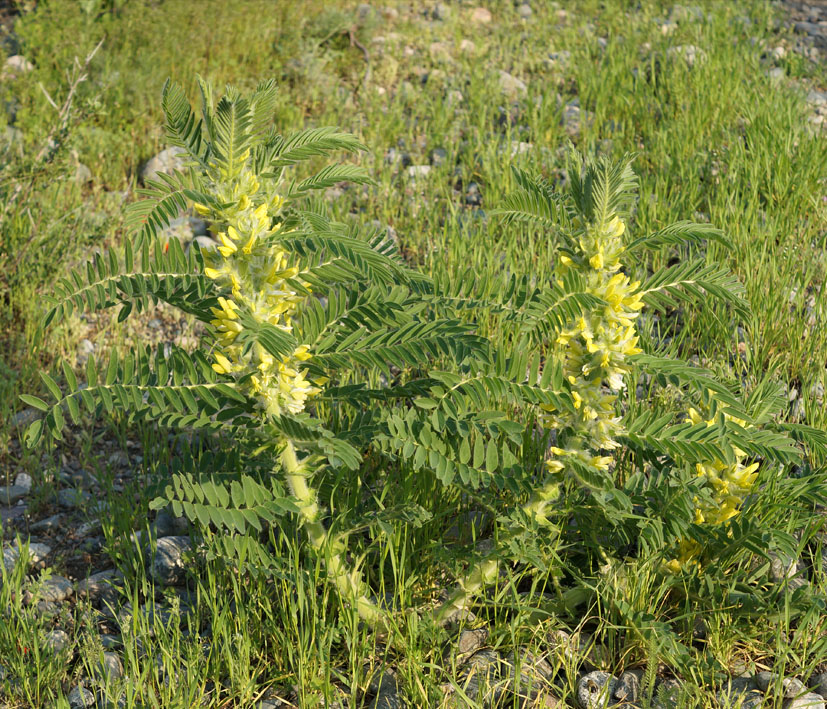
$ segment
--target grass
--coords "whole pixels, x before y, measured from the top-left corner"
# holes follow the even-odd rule
[[[5,471],[30,471],[43,492],[29,511],[48,510],[48,474],[59,467],[61,454],[102,472],[101,446],[135,456],[127,441],[140,442],[140,474],[122,491],[109,487],[102,523],[104,552],[125,574],[123,597],[132,601],[131,616],[101,621],[87,602],[78,602],[58,624],[73,631],[70,647],[57,655],[47,647],[47,634],[56,624],[23,602],[23,589],[38,586],[21,561],[0,583],[0,663],[7,669],[6,702],[15,707],[68,706],[67,692],[83,676],[94,676],[102,654],[100,627],[121,633],[123,676],[100,682],[108,696],[122,696],[127,707],[253,706],[270,689],[300,706],[362,705],[376,668],[393,667],[408,706],[478,706],[458,667],[450,635],[403,613],[394,645],[366,631],[325,589],[320,568],[308,567],[302,544],[288,529],[270,532],[284,564],[269,578],[250,568],[228,568],[209,556],[216,540],[205,538],[189,599],[179,601],[181,623],[139,610],[162,593],[145,573],[146,550],[129,538],[133,530],[147,530],[147,508],[154,476],[171,454],[166,433],[109,423],[42,459],[22,447],[12,423],[20,393],[37,391],[37,370],[76,357],[77,338],[88,337],[99,347],[117,346],[136,334],[124,328],[105,341],[96,321],[75,320],[46,342],[37,337],[41,301],[54,278],[95,250],[116,247],[124,238],[122,202],[134,199],[141,163],[164,147],[158,94],[166,76],[193,87],[194,74],[247,88],[274,75],[283,86],[277,125],[336,125],[359,134],[371,151],[360,158],[379,182],[375,189],[344,189],[330,206],[339,217],[392,226],[409,261],[436,278],[466,269],[481,276],[505,271],[549,277],[554,246],[545,235],[501,227],[489,214],[512,186],[509,164],[561,178],[564,104],[577,97],[583,119],[573,139],[578,145],[619,155],[634,151],[642,189],[634,226],[640,233],[680,219],[706,218],[728,233],[732,248],[712,244],[702,253],[666,249],[638,271],[692,255],[729,266],[745,285],[755,316],[740,325],[713,300],[652,326],[647,336],[750,382],[768,373],[801,394],[802,405],[789,414],[823,429],[827,423],[817,387],[823,390],[827,349],[823,294],[827,242],[827,140],[808,132],[804,86],[826,84],[824,69],[790,52],[781,64],[788,76],[779,83],[768,77],[763,51],[792,38],[776,32],[774,10],[763,2],[704,4],[705,21],[683,21],[667,36],[655,20],[668,16],[670,5],[648,2],[635,9],[623,2],[534,3],[531,21],[522,21],[510,2],[491,3],[494,23],[469,25],[470,5],[454,5],[447,21],[432,21],[400,4],[395,18],[337,2],[169,2],[43,3],[17,18],[15,32],[35,71],[0,85],[3,100],[15,102],[24,145],[8,147],[0,184],[5,211],[0,239],[0,318],[5,334],[0,351],[0,455]],[[523,647],[543,656],[553,630],[589,630],[604,670],[674,665],[678,652],[658,631],[667,620],[691,650],[684,679],[708,690],[716,672],[771,668],[805,677],[824,659],[827,635],[818,602],[802,612],[780,595],[775,616],[753,615],[725,595],[706,606],[689,601],[678,615],[657,571],[643,558],[624,570],[607,569],[589,601],[564,618],[543,613],[544,593],[555,594],[556,577],[515,571],[475,611],[491,631],[486,645],[503,653]],[[436,480],[403,470],[393,482],[378,477],[367,491],[342,485],[351,497],[336,503],[354,509],[366,493],[390,507],[401,501],[421,502],[434,516],[419,529],[399,523],[369,530],[353,547],[366,555],[372,585],[398,609],[420,607],[448,584],[450,564],[436,543],[473,504],[446,492]],[[60,104],[67,90],[65,70],[103,39],[104,43],[79,89],[63,146],[50,163],[33,159],[57,117],[44,93]],[[554,692],[572,700],[577,662],[560,649],[548,655],[566,679]],[[439,147],[448,155],[426,175],[410,177],[400,156],[422,166]],[[699,46],[707,56],[690,67],[667,52],[680,45]],[[505,95],[498,84],[500,69],[526,81],[526,94]],[[683,697],[681,706],[724,706],[709,690]],[[91,168],[90,184],[72,181],[77,160]],[[767,495],[766,514],[790,502]],[[815,596],[824,598],[824,573],[814,580]],[[699,616],[706,636],[692,644]],[[516,143],[532,143],[531,150],[513,155]],[[550,60],[549,53],[570,51],[568,60]],[[493,319],[484,335],[500,336]],[[24,198],[10,201],[17,184]]]

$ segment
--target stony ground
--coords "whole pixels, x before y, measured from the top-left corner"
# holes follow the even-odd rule
[[[147,483],[134,476],[142,461],[141,441],[116,439],[104,428],[90,435],[76,434],[77,450],[91,447],[101,464],[97,471],[86,470],[70,453],[64,453],[58,475],[35,486],[27,473],[12,474],[13,484],[0,486],[0,519],[4,539],[26,539],[27,569],[34,576],[24,599],[42,616],[54,619],[48,640],[56,652],[67,646],[74,631],[75,604],[90,608],[89,621],[105,651],[96,675],[79,678],[68,694],[71,708],[91,706],[98,701],[95,691],[101,676],[117,677],[122,671],[120,631],[133,613],[163,617],[187,613],[191,600],[186,581],[192,548],[185,521],[161,512],[149,525],[153,540],[134,532],[129,543],[142,550],[149,576],[156,582],[157,596],[141,599],[137,608],[118,592],[122,578],[109,554],[100,519],[118,513],[105,502],[117,495],[126,506],[135,489]],[[486,629],[464,630],[456,638],[455,652],[462,658],[465,693],[492,702],[504,685],[519,692],[530,676],[551,681],[552,670],[544,659],[532,656],[504,657],[486,647]],[[780,688],[786,709],[826,709],[827,675],[826,671],[808,678],[776,677],[768,672],[734,678],[720,691],[752,709],[765,706]],[[795,29],[794,42],[765,47],[767,73],[779,81],[790,81],[775,62],[794,52],[808,61],[824,62],[827,55],[827,2],[786,2],[787,21]],[[616,677],[586,666],[577,686],[577,702],[582,709],[595,709],[617,702],[628,706],[640,703],[643,671],[632,671]],[[161,309],[140,321],[135,334],[146,341],[183,343],[197,336],[190,324]],[[373,707],[401,706],[393,674],[377,674],[367,693]],[[204,246],[212,242],[202,222],[185,216],[172,229],[169,237]],[[827,130],[827,87],[807,91],[808,119],[814,130]],[[550,649],[562,653],[600,653],[587,636],[560,634],[548,640]],[[90,317],[82,325],[77,355],[79,365],[95,350],[96,333],[106,323]],[[386,157],[413,179],[429,170],[431,164],[411,165],[409,160],[391,153]],[[662,677],[655,705],[670,707],[670,691],[679,695],[679,681]],[[21,546],[7,540],[3,550],[4,566],[9,573],[20,566]],[[144,176],[174,165],[175,154],[165,151],[145,165]],[[533,706],[558,706],[553,692],[528,691]],[[27,60],[20,55],[7,58],[4,73],[26,72]],[[24,409],[10,424],[19,429],[32,419],[35,412]],[[690,63],[698,58],[700,50],[687,45],[677,48]],[[261,709],[294,705],[272,697],[259,702]],[[574,101],[563,114],[576,122],[584,119]],[[668,35],[679,17],[664,18],[661,30]],[[451,8],[439,4],[432,10],[436,21]],[[797,573],[795,568],[778,568],[779,579]],[[510,677],[511,683],[490,679],[495,688],[487,691],[488,678]],[[474,193],[470,186],[463,198],[473,205]],[[519,8],[527,18],[532,12],[529,2]],[[441,160],[438,152],[431,155],[430,164]],[[37,580],[38,569],[52,570]],[[695,12],[694,8],[682,8],[677,14]],[[209,628],[203,630],[205,641],[209,643]],[[485,11],[480,9],[478,20],[485,21]],[[523,143],[515,142],[514,151],[522,150]],[[63,451],[72,451],[71,440]],[[0,681],[4,673],[0,657]]]

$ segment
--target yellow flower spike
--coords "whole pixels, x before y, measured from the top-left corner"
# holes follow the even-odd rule
[[[211,366],[217,373],[225,373],[230,374],[233,370],[233,366],[229,360],[224,355],[219,352],[215,352],[214,357],[217,361]]]
[[[238,211],[242,212],[247,210],[251,205],[251,201],[247,194],[243,194],[238,202]]]

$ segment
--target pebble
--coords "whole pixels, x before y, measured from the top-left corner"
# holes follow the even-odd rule
[[[554,670],[544,658],[536,656],[528,650],[519,650],[519,662],[514,652],[509,653],[505,659],[505,678],[510,686],[511,692],[517,695],[519,699],[525,699],[535,702],[541,694],[547,695],[554,675]],[[516,668],[519,664],[519,672]]]
[[[811,90],[807,95],[806,99],[808,103],[817,106],[822,106],[827,105],[827,92],[821,91]]]
[[[70,638],[68,634],[61,629],[55,629],[48,633],[45,640],[45,645],[57,655],[70,645]]]
[[[518,9],[518,15],[523,19],[528,19],[532,16],[533,12],[531,6],[527,4],[521,4]]]
[[[787,700],[784,704],[784,709],[825,709],[825,700],[821,695],[814,693],[809,693]]]
[[[83,365],[95,351],[95,345],[88,339],[83,337],[78,344],[77,349],[77,353],[78,361]]]
[[[576,691],[577,702],[581,709],[602,709],[610,705],[617,689],[617,679],[608,673],[601,671],[593,671],[581,677],[577,684]]]
[[[12,485],[8,486],[0,486],[0,505],[14,505],[20,500],[28,496],[30,492],[30,488],[26,488],[16,485]]]
[[[62,488],[57,493],[56,497],[59,506],[68,509],[76,509],[84,506],[90,499],[90,493],[84,490],[80,490],[68,488]]]
[[[65,515],[59,513],[34,523],[30,527],[31,531],[38,532],[51,531],[59,527]]]
[[[11,76],[28,73],[34,69],[34,65],[22,55],[17,54],[7,57],[4,63],[4,75]]]
[[[434,8],[431,14],[433,19],[440,21],[445,21],[450,17],[451,13],[451,8],[447,5],[443,3],[438,3]]]
[[[795,31],[801,34],[806,34],[810,36],[820,36],[822,29],[820,25],[812,22],[801,21],[795,23],[794,26]]]
[[[783,696],[788,699],[792,699],[806,693],[807,688],[805,686],[799,679],[793,677],[783,678],[782,687]]]
[[[14,486],[20,487],[30,491],[33,484],[33,480],[31,476],[27,473],[21,472],[16,475],[14,482]]]
[[[53,603],[59,603],[67,599],[73,594],[74,590],[72,583],[64,577],[59,575],[52,575],[42,584],[39,590],[38,596],[40,600]]]
[[[158,539],[156,549],[150,565],[150,574],[155,581],[165,586],[181,585],[186,577],[186,568],[184,562],[184,556],[191,548],[190,538],[186,536],[169,536]]]
[[[465,630],[460,633],[457,644],[457,650],[462,655],[467,655],[475,652],[481,648],[487,639],[489,634],[486,628],[471,630]]]
[[[95,669],[95,675],[99,678],[105,681],[111,681],[119,679],[123,674],[123,669],[121,661],[117,654],[110,652],[104,652],[101,660]]]
[[[500,70],[499,75],[499,82],[501,90],[508,95],[521,95],[526,93],[527,89],[526,83],[503,70]]]
[[[667,56],[672,57],[680,57],[686,62],[687,66],[691,68],[706,61],[707,55],[704,50],[694,45],[679,45],[674,47],[670,47],[667,51]]]
[[[174,146],[160,152],[148,160],[141,169],[140,176],[144,182],[151,179],[158,179],[158,173],[171,174],[176,170],[182,169],[184,165],[184,158],[186,151],[182,148]]]
[[[476,7],[471,14],[471,21],[478,24],[489,24],[492,20],[492,13],[487,9],[483,7]]]
[[[392,672],[379,670],[374,673],[369,682],[369,692],[375,696],[373,702],[369,705],[371,709],[399,709],[402,705],[401,701],[398,695],[398,683],[396,677]]]
[[[812,690],[827,700],[827,671],[812,676],[809,683]]]
[[[95,698],[92,692],[82,687],[78,686],[78,687],[73,688],[69,694],[68,699],[70,709],[82,709],[94,707],[96,703]]]
[[[458,682],[463,691],[472,701],[481,702],[488,697],[497,678],[499,666],[501,661],[499,656],[496,652],[488,650],[482,650],[473,655],[468,661]]]
[[[10,420],[10,426],[12,430],[15,430],[27,427],[34,421],[42,416],[42,413],[32,407],[26,407],[13,415]]]
[[[409,178],[415,179],[427,176],[430,172],[432,168],[431,165],[412,165],[407,168],[407,174]]]
[[[431,150],[429,158],[431,163],[434,167],[438,167],[444,165],[447,160],[447,152],[443,147],[438,147]]]
[[[639,670],[634,671],[627,671],[621,674],[615,686],[613,697],[620,702],[624,702],[632,704],[636,704],[641,696],[641,680],[644,673]]]
[[[28,560],[30,566],[40,563],[51,553],[51,547],[45,544],[33,542],[28,544]],[[3,550],[3,560],[6,571],[11,572],[20,556],[20,550],[21,546],[18,541],[14,541],[10,546]]]
[[[781,81],[786,75],[786,73],[784,69],[780,67],[776,67],[771,69],[767,72],[767,75],[772,81],[777,82]]]
[[[123,579],[123,574],[117,569],[110,569],[95,573],[77,583],[76,588],[78,596],[83,597],[88,597],[93,601],[97,601],[101,596],[105,590],[110,590]]]

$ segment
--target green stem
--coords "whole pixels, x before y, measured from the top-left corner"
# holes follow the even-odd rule
[[[475,597],[485,585],[492,583],[497,578],[499,571],[499,561],[496,557],[498,549],[494,550],[469,569],[468,573],[458,582],[456,590],[450,595],[449,599],[435,610],[433,616],[435,621],[439,624],[443,623],[457,613],[467,609]],[[556,499],[559,491],[559,482],[553,477],[535,490],[530,500],[522,506],[523,513],[536,520],[541,524],[547,524],[546,509],[550,502]]]
[[[310,473],[298,460],[293,442],[286,440],[284,449],[281,455],[281,461],[286,483],[299,509],[302,522],[314,551],[324,555],[327,573],[341,597],[353,604],[360,618],[373,627],[384,626],[386,619],[385,615],[368,596],[365,592],[365,586],[358,569],[348,569],[345,559],[346,549],[346,540],[344,535],[331,535],[323,525],[315,491],[309,484]]]

